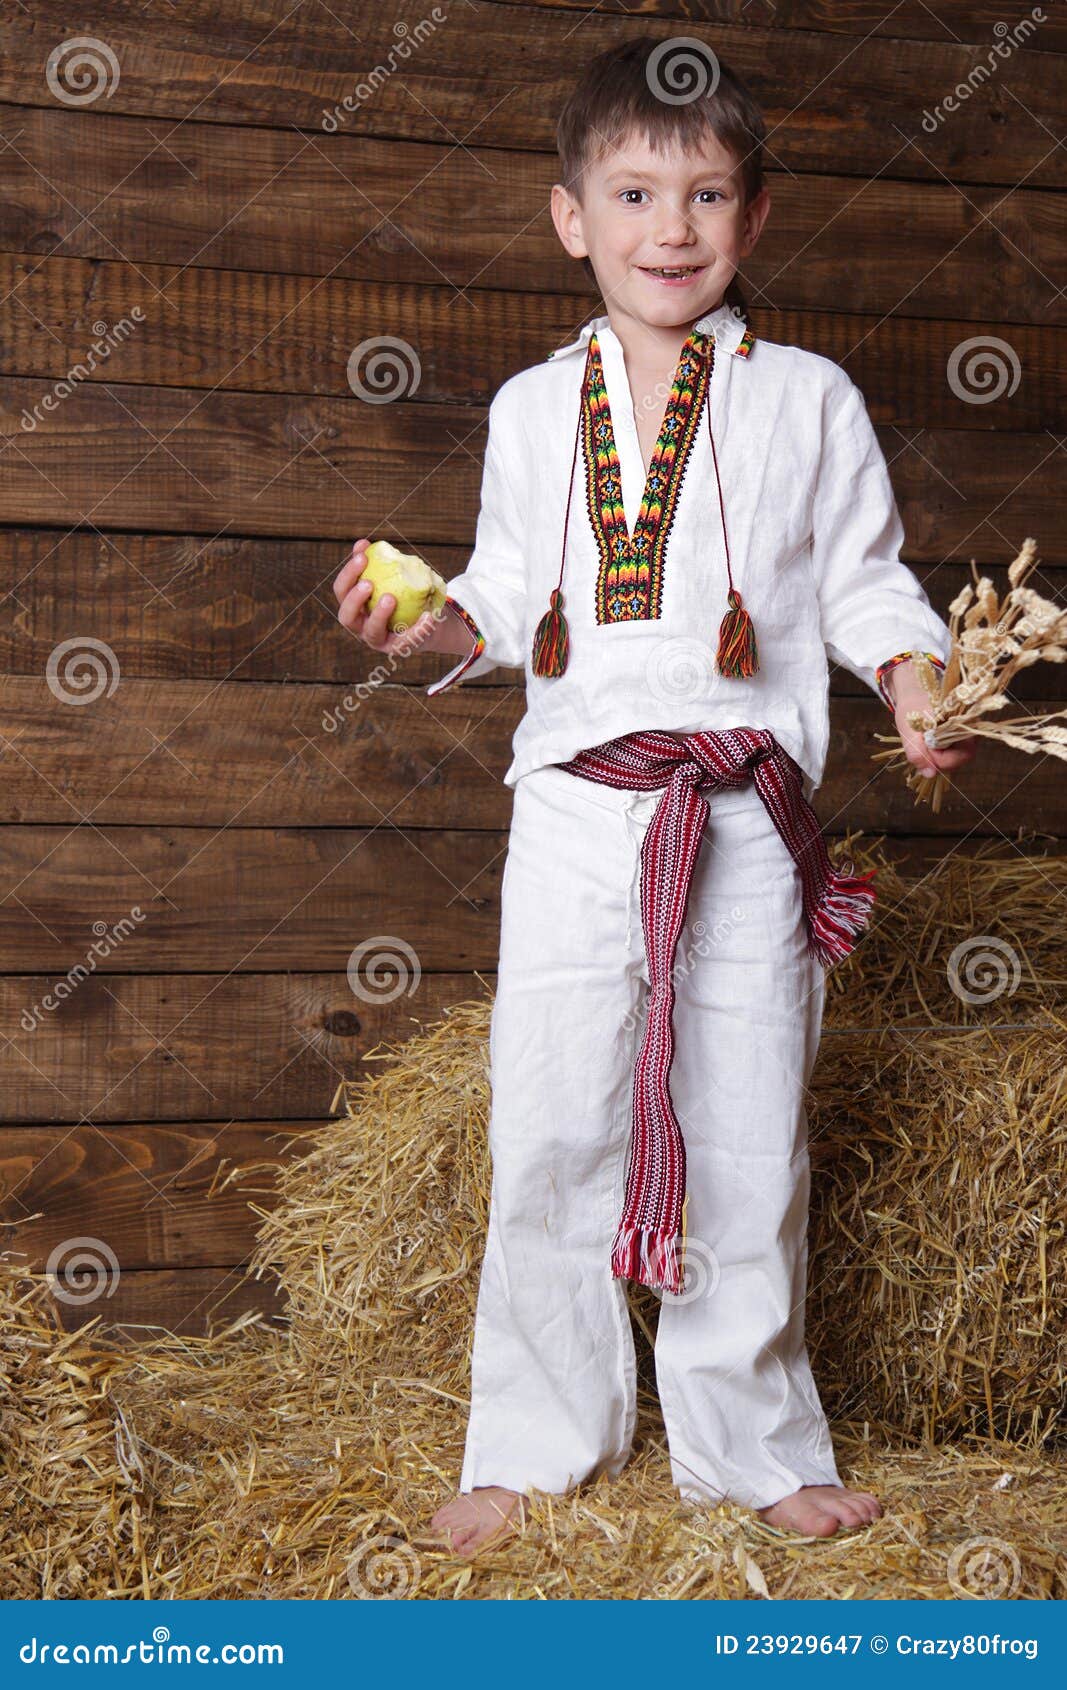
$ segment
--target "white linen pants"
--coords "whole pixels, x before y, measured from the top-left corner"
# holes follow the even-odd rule
[[[616,1477],[630,1454],[636,1411],[636,1369],[625,1282],[610,1271],[611,1246],[622,1210],[632,1125],[632,1084],[649,986],[640,906],[640,844],[663,789],[645,793],[610,788],[548,765],[518,779],[503,883],[499,968],[490,1039],[492,1190],[473,1341],[471,1407],[459,1490],[489,1485],[563,1493],[602,1471]],[[822,1026],[823,968],[807,954],[799,873],[751,780],[743,788],[709,793],[710,811],[675,961],[675,1054],[669,1084],[687,1156],[685,1290],[660,1295],[655,1367],[674,1483],[683,1497],[765,1507],[808,1483],[841,1484],[804,1341],[809,1171],[805,1096]]]

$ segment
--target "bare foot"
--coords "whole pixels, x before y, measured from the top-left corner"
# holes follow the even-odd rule
[[[468,1556],[483,1544],[506,1530],[514,1530],[527,1517],[522,1494],[499,1486],[475,1487],[470,1493],[462,1493],[435,1513],[431,1522],[436,1531],[450,1540],[450,1546],[457,1552]]]
[[[870,1493],[853,1491],[840,1486],[824,1485],[808,1485],[769,1506],[756,1510],[760,1518],[770,1525],[787,1528],[807,1536],[832,1536],[842,1527],[861,1527],[881,1516],[883,1511],[877,1498]]]

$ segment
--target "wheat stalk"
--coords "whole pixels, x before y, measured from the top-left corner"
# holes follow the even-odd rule
[[[942,675],[924,655],[914,657],[914,669],[930,700],[929,709],[907,712],[909,726],[924,729],[925,742],[940,749],[975,735],[1031,753],[1043,751],[1067,760],[1067,712],[999,719],[995,714],[1008,704],[1007,692],[1017,672],[1039,661],[1067,662],[1067,612],[1024,584],[1038,560],[1035,540],[1026,538],[1016,559],[1008,566],[1009,590],[1001,601],[989,577],[979,577],[971,559],[973,582],[966,585],[949,607],[952,648]],[[889,750],[874,754],[874,760],[886,760],[888,768],[908,767],[907,781],[919,803],[928,801],[936,813],[948,783],[944,774],[924,775],[907,759],[900,736],[879,735],[877,739],[894,741]]]

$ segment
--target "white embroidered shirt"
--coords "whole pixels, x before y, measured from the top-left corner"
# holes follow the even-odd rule
[[[840,365],[806,349],[753,339],[725,303],[698,321],[694,330],[715,340],[710,377],[680,382],[680,363],[647,479],[622,347],[605,314],[585,326],[574,341],[506,380],[491,403],[475,548],[465,570],[449,583],[448,599],[472,632],[472,651],[426,691],[430,695],[502,664],[525,669],[526,709],[516,729],[505,784],[513,787],[524,773],[636,729],[655,728],[684,733],[742,725],[770,729],[801,766],[809,798],[822,780],[829,739],[829,661],[845,666],[889,705],[884,676],[904,656],[923,650],[942,667],[950,654],[950,631],[899,554],[904,536],[886,465],[860,391]],[[728,592],[724,518],[733,579],[755,628],[759,670],[745,678],[719,675],[714,660]],[[535,634],[559,579],[568,487],[571,493],[562,588],[570,651],[562,675],[537,675],[531,663]],[[594,332],[598,382],[585,386],[587,351]],[[709,404],[723,503],[722,511],[708,426]],[[610,414],[609,447],[604,452],[604,405]]]

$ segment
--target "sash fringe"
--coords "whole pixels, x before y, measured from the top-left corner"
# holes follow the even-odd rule
[[[827,968],[844,959],[854,947],[851,939],[865,929],[876,900],[876,891],[870,883],[874,880],[877,869],[861,876],[835,871],[827,889],[813,914],[809,937],[809,951]]]
[[[623,1223],[618,1229],[612,1251],[611,1263],[613,1275],[634,1280],[651,1288],[680,1293],[684,1288],[683,1273],[678,1256],[678,1236],[672,1228],[649,1228]]]

